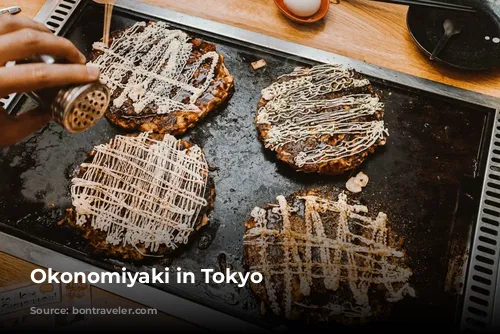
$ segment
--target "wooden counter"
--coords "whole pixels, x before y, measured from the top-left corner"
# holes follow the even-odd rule
[[[326,19],[312,25],[301,25],[290,21],[281,14],[272,0],[144,0],[144,2],[171,9],[180,12],[216,21],[317,48],[392,69],[443,83],[493,96],[500,97],[500,70],[482,73],[464,72],[437,65],[429,61],[419,50],[411,38],[406,28],[406,6],[381,3],[373,3],[366,0],[344,0],[339,4],[332,4]],[[22,7],[24,16],[34,17],[45,0],[0,0],[0,7],[18,5]]]
[[[144,2],[250,30],[324,50],[436,81],[493,96],[500,97],[500,71],[480,73],[465,73],[435,65],[421,54],[406,30],[406,7],[381,3],[372,3],[365,0],[343,0],[341,4],[332,4],[329,14],[323,21],[313,25],[301,25],[290,22],[276,8],[273,0],[145,0]],[[29,280],[29,274],[34,266],[21,260],[0,254],[0,286]],[[34,17],[43,4],[45,0],[0,0],[0,8],[18,5],[23,9],[22,15]],[[96,303],[121,305],[125,301],[95,288],[94,299]],[[170,321],[183,326],[188,326],[175,318],[168,317]]]

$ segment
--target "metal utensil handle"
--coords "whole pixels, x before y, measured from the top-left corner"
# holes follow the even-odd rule
[[[29,59],[29,62],[35,62],[39,63],[41,62],[47,64],[53,64],[55,63],[55,59],[51,56],[47,55],[35,55]],[[33,99],[38,103],[43,105],[45,103],[44,102],[39,95],[35,92],[26,92],[26,95]]]
[[[33,62],[42,62],[46,64],[55,64],[55,58],[49,55],[35,55],[37,56],[33,56],[30,60]]]
[[[5,14],[9,14],[14,15],[20,12],[21,12],[21,8],[18,6],[14,6],[12,7],[11,7],[0,9],[0,15]]]
[[[438,44],[432,53],[430,57],[430,60],[434,60],[443,49],[449,40],[451,36],[451,34],[445,33],[441,38]]]

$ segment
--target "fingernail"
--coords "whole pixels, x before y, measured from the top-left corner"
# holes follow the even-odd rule
[[[99,78],[100,72],[99,68],[96,66],[88,65],[87,68],[88,74],[91,79],[96,80]]]

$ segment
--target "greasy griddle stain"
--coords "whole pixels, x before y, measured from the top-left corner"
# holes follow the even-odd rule
[[[353,218],[349,218],[346,231],[339,227],[340,213],[333,210],[318,211],[321,226],[312,223],[310,235],[306,230],[307,203],[303,197],[312,196],[335,203],[342,190],[323,188],[297,192],[285,198],[289,208],[290,228],[285,228],[280,206],[276,203],[264,206],[264,215],[259,218],[255,208],[251,217],[245,224],[244,251],[246,263],[249,268],[259,268],[263,274],[265,282],[258,284],[251,284],[251,288],[264,303],[269,311],[277,312],[276,307],[280,307],[278,316],[285,316],[291,320],[306,320],[310,322],[325,322],[334,321],[348,326],[365,324],[371,321],[384,319],[390,316],[391,310],[398,305],[388,300],[391,294],[383,284],[371,283],[367,294],[369,298],[369,315],[364,313],[364,306],[358,304],[353,294],[353,289],[357,290],[363,280],[369,281],[376,277],[387,277],[394,291],[411,291],[410,295],[415,293],[411,287],[406,290],[408,282],[404,277],[407,270],[411,279],[411,271],[408,267],[408,259],[404,250],[404,239],[392,232],[390,216],[385,229],[374,218],[378,215],[371,210],[366,214],[358,213],[366,218],[373,217],[372,223],[363,226]],[[328,289],[325,282],[328,278],[333,279],[335,275],[320,264],[326,263],[321,254],[326,248],[328,261],[339,269],[336,275],[344,277],[349,274],[346,268],[350,265],[356,266],[354,278],[348,282],[341,278],[337,289]],[[346,244],[336,249],[341,250],[341,256],[335,260],[336,253],[319,242],[323,232],[325,243],[337,242]],[[302,285],[307,270],[311,270],[310,295],[303,294]],[[357,253],[347,247],[357,247],[371,251],[388,251],[385,256]],[[295,274],[290,275],[290,285],[287,289],[285,272],[303,271],[301,275]],[[374,245],[352,236],[358,236],[379,243],[378,247]],[[305,246],[307,238],[312,238],[310,250],[309,256]],[[348,198],[346,203],[353,206],[362,204]],[[289,240],[295,240],[288,246],[284,246]],[[306,264],[310,255],[310,269]],[[401,257],[390,255],[401,252]],[[383,240],[378,240],[383,234],[387,233]],[[363,260],[363,256],[370,257],[369,261]],[[291,310],[286,314],[287,303]],[[346,308],[340,312],[337,308]],[[350,312],[357,315],[349,316]],[[265,219],[264,223],[258,219]]]
[[[172,256],[179,252],[179,248],[173,251],[165,246],[167,245],[161,245],[157,252],[151,252],[143,243],[134,246],[129,244],[112,245],[106,241],[107,236],[106,232],[92,227],[89,221],[80,226],[76,224],[76,211],[74,207],[66,210],[66,219],[59,224],[67,223],[70,226],[82,232],[83,237],[89,241],[89,250],[97,255],[101,254],[113,258],[129,261],[140,261],[150,257],[155,257],[168,255]],[[208,214],[213,208],[215,197],[215,187],[212,178],[209,176],[207,180],[207,184],[204,197],[208,204],[201,209],[199,216],[194,226],[195,232],[209,223],[208,218]],[[188,153],[193,144],[185,141],[179,141],[177,145],[179,150],[187,150]],[[76,178],[82,178],[86,171],[85,167],[81,166],[76,173]],[[164,135],[151,133],[149,137],[154,140],[161,141]],[[84,163],[92,163],[95,155],[95,151],[91,151]],[[138,134],[132,134],[129,136],[135,136]],[[193,237],[191,233],[190,239]]]
[[[327,145],[335,146],[344,141],[352,140],[361,136],[356,134],[336,134],[334,130],[330,135],[312,135],[306,140],[295,142],[287,143],[274,149],[279,160],[288,164],[293,168],[301,172],[337,175],[356,168],[362,164],[370,154],[374,154],[376,147],[385,145],[386,141],[385,135],[369,148],[359,153],[343,158],[317,163],[307,163],[302,166],[298,166],[296,160],[297,156],[302,152],[314,150]],[[336,92],[325,94],[314,99],[330,100],[353,94],[368,94],[374,97],[378,96],[371,85],[359,87],[352,87]],[[283,121],[274,124],[266,124],[257,122],[257,115],[256,117],[257,126],[259,133],[260,139],[265,143],[269,137],[269,133],[273,127],[282,124]],[[352,120],[352,122],[367,122],[383,120],[384,110],[385,109],[381,108],[372,115],[360,117]],[[281,78],[276,82],[280,83],[285,82],[295,79],[297,77],[290,76]],[[263,96],[258,105],[258,111],[269,102]],[[360,80],[365,79],[361,74],[354,72],[352,78]],[[336,107],[335,110],[350,110],[351,106],[347,106]],[[318,113],[320,113],[328,110],[319,110]]]
[[[234,91],[234,79],[224,64],[224,56],[219,53],[219,59],[216,66],[214,78],[208,88],[195,103],[201,112],[186,111],[180,110],[165,114],[157,115],[158,106],[152,101],[139,115],[135,110],[132,101],[129,97],[119,109],[113,105],[113,100],[119,97],[124,89],[118,87],[111,96],[111,102],[106,117],[114,124],[128,131],[153,131],[159,133],[168,133],[174,135],[181,135],[189,129],[230,98]],[[216,51],[216,45],[192,37],[190,41],[193,47],[192,51],[184,69],[183,73],[188,72],[193,66],[195,62],[208,52]],[[205,80],[210,70],[211,65],[206,61],[195,71],[193,85],[198,88]],[[115,39],[120,37],[128,29],[122,29],[110,33],[110,44]],[[90,61],[93,61],[104,52],[94,49],[90,57]],[[132,74],[129,70],[122,82],[127,82]],[[169,97],[173,97],[177,93],[177,89],[173,89]],[[183,99],[183,102],[189,101],[189,95]],[[142,50],[144,55],[148,54],[148,49]],[[138,31],[142,32],[145,27],[140,27]],[[156,41],[149,47],[152,47],[160,41]],[[163,66],[167,67],[168,59]]]

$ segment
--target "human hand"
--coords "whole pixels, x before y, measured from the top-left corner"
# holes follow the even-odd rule
[[[63,86],[69,84],[82,84],[94,81],[100,77],[98,68],[85,66],[86,59],[70,41],[64,38],[53,35],[51,31],[41,24],[30,19],[8,15],[0,15],[0,97],[5,97],[12,93],[20,93],[39,90],[45,88]],[[22,139],[47,124],[52,118],[49,110],[34,110],[15,117],[8,115],[6,111],[0,107],[0,146],[10,145]],[[65,64],[46,64],[42,63],[17,65],[10,67],[6,67],[7,62],[23,60],[39,54],[45,54],[64,59],[69,63]]]

